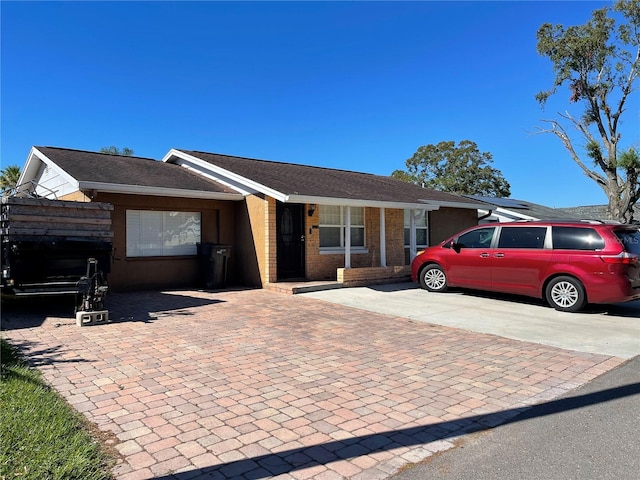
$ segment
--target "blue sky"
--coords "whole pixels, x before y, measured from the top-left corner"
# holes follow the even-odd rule
[[[496,167],[511,185],[512,197],[556,207],[606,203],[606,196],[581,171],[554,136],[532,134],[542,121],[570,107],[564,92],[551,100],[543,112],[533,96],[553,84],[551,63],[536,53],[536,30],[543,23],[582,24],[606,1],[406,2],[1,2],[1,132],[0,157],[3,165],[23,165],[32,144],[94,150],[111,145],[132,148],[138,156],[160,159],[172,147],[389,175],[394,169],[401,169],[419,146],[450,140],[476,142],[481,152],[491,152]],[[637,145],[640,140],[637,93],[627,115],[622,146]]]

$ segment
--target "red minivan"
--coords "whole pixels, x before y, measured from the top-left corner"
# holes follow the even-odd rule
[[[558,310],[572,312],[580,310],[588,303],[601,304],[617,303],[640,299],[640,231],[638,226],[589,220],[581,221],[533,221],[483,224],[465,230],[436,246],[429,247],[412,260],[411,279],[430,292],[444,292],[449,286],[495,291],[541,298]]]

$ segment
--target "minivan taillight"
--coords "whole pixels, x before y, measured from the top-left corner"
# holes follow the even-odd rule
[[[623,252],[617,255],[600,256],[601,260],[605,263],[610,264],[620,264],[631,265],[639,263],[639,257],[636,255],[630,254],[627,252]]]

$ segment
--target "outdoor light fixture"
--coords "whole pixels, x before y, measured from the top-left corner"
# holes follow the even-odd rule
[[[311,217],[313,216],[317,206],[316,204],[310,204],[309,207],[308,212],[308,216]]]

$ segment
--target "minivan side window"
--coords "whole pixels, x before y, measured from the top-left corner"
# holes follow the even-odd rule
[[[506,249],[512,248],[531,249],[540,249],[544,248],[545,237],[547,231],[547,227],[502,227],[498,247]]]
[[[552,231],[553,249],[560,249],[583,250],[598,250],[604,248],[605,243],[601,236],[592,228],[568,227],[553,226]]]
[[[489,227],[485,228],[481,228],[470,231],[460,236],[456,243],[458,246],[466,248],[490,248],[495,228],[496,227]]]

